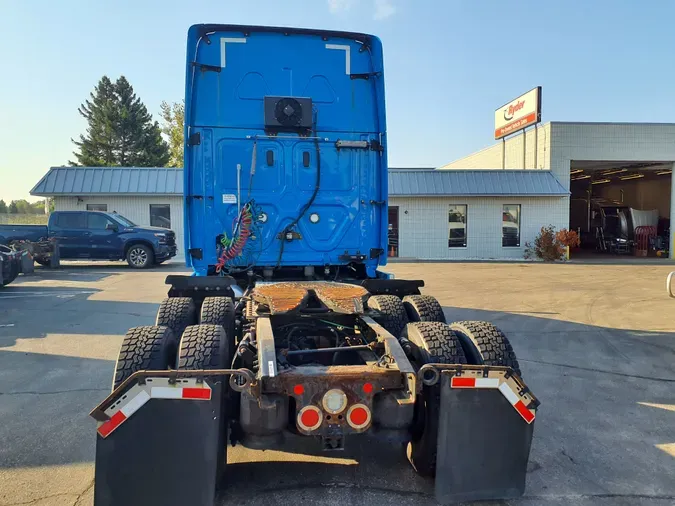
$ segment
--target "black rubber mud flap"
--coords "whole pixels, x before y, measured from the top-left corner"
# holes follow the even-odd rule
[[[437,463],[435,483],[435,499],[442,504],[452,504],[465,501],[519,498],[524,493],[526,472],[533,432],[534,422],[528,424],[498,389],[454,389],[450,387],[451,375],[441,374],[441,398],[440,421],[437,444]]]
[[[95,472],[95,506],[213,506],[218,478],[218,461],[226,442],[225,425],[221,417],[222,395],[222,380],[207,380],[212,389],[211,400],[191,400],[151,399],[141,407],[105,438],[97,433]]]

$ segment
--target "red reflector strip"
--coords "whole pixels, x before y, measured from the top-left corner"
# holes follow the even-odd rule
[[[535,414],[529,409],[525,405],[519,397],[510,387],[506,382],[500,384],[498,378],[483,378],[463,377],[453,376],[451,379],[451,388],[497,388],[528,424],[534,420]]]
[[[521,400],[520,400],[513,405],[518,412],[528,424],[534,420],[535,416],[525,405]]]
[[[207,388],[188,388],[182,388],[182,399],[200,399],[211,400],[211,389]]]
[[[475,388],[476,379],[467,377],[458,377],[456,376],[451,378],[451,388]]]
[[[125,421],[127,417],[126,417],[122,411],[117,411],[109,420],[104,423],[98,428],[98,432],[102,437],[106,437],[118,427],[121,423]]]

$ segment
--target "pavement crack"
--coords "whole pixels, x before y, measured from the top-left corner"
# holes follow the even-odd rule
[[[82,389],[72,389],[53,391],[40,392],[36,391],[30,391],[8,392],[0,392],[0,396],[4,395],[8,396],[21,395],[52,395],[68,393],[79,392],[94,392],[109,391],[109,388],[86,388]]]
[[[675,383],[675,378],[663,378],[639,375],[624,373],[593,368],[590,368],[565,364],[543,361],[527,359],[519,359],[520,362],[540,364],[587,371],[630,378],[641,379],[659,382]]]
[[[25,506],[38,503],[38,502],[53,498],[60,497],[75,496],[78,494],[70,493],[59,493],[55,494],[44,496],[33,499],[29,501],[22,502],[4,503],[0,503],[0,506]]]
[[[89,484],[77,497],[74,503],[73,502],[73,506],[78,506],[78,505],[83,497],[87,492],[93,488],[95,482],[95,478],[92,478],[91,482]]]

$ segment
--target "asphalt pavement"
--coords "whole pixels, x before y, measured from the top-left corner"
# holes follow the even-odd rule
[[[425,279],[425,293],[437,295],[449,320],[491,320],[507,333],[519,358],[525,381],[542,402],[536,421],[525,496],[517,500],[480,504],[539,505],[675,505],[675,300],[667,298],[663,283],[672,266],[661,265],[425,264],[401,263],[388,267],[400,278]],[[96,423],[86,415],[109,391],[116,355],[127,328],[153,323],[159,303],[167,291],[163,278],[182,269],[174,264],[138,273],[119,263],[87,266],[67,265],[57,272],[39,268],[34,276],[22,278],[0,291],[0,506],[33,504],[79,506],[93,504],[93,464]],[[291,451],[253,451],[238,446],[229,450],[226,486],[217,499],[219,504],[265,505],[278,504],[333,505],[366,504],[433,505],[433,483],[417,476],[407,463],[402,447],[362,438],[350,438],[345,452],[324,454],[314,450],[311,439]]]

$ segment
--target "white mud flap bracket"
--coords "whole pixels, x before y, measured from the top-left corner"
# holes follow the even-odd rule
[[[504,499],[519,497],[524,494],[526,473],[536,413],[539,402],[519,378],[509,367],[430,365],[420,371],[421,380],[427,385],[440,381],[441,387],[441,401],[437,449],[437,463],[435,485],[436,500],[443,505],[466,501]]]

